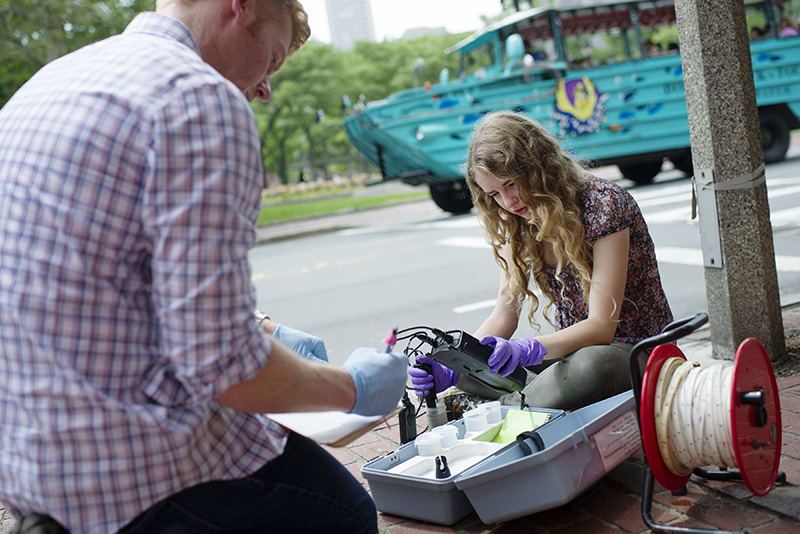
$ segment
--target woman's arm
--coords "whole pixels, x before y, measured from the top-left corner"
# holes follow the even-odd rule
[[[610,344],[613,340],[621,310],[627,278],[627,271],[629,255],[629,228],[606,236],[596,241],[593,248],[593,261],[592,284],[589,293],[588,318],[561,330],[537,338],[547,349],[549,358],[561,358],[587,346]]]

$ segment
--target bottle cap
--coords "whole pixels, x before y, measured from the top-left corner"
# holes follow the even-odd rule
[[[427,432],[419,435],[415,440],[415,444],[418,456],[435,456],[441,452],[441,436],[437,433]]]

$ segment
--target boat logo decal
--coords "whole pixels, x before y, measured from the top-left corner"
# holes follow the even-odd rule
[[[584,75],[581,79],[564,82],[563,78],[559,81],[555,96],[556,100],[553,116],[558,121],[562,131],[562,135],[566,133],[579,134],[590,133],[599,130],[605,114],[605,104],[608,94],[600,94],[594,84],[588,77]]]

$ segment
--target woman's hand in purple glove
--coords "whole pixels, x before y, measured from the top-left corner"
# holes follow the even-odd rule
[[[480,344],[490,346],[494,349],[489,358],[490,372],[494,374],[499,372],[501,376],[505,377],[511,374],[518,365],[527,366],[541,363],[548,350],[535,338],[523,338],[516,340],[508,340],[493,336],[484,336],[479,340]]]
[[[458,373],[433,360],[429,357],[424,355],[420,355],[416,357],[417,364],[427,364],[431,366],[432,370],[432,375],[423,369],[411,365],[408,370],[414,388],[417,396],[427,395],[432,387],[435,393],[439,393],[456,384],[459,379]]]

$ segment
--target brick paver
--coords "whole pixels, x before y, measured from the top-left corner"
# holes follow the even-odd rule
[[[655,483],[652,518],[659,524],[700,528],[746,529],[754,534],[800,534],[800,374],[778,380],[783,424],[783,448],[779,468],[786,473],[787,483],[776,487],[765,497],[755,497],[740,483],[706,481],[693,476],[687,486],[687,495],[673,495]],[[484,525],[474,512],[453,526],[443,526],[379,513],[379,529],[384,534],[426,533],[457,534],[516,534],[521,532],[536,534],[609,534],[649,532],[641,517],[642,486],[645,469],[642,453],[638,453],[609,472],[592,495],[577,502],[495,525]],[[372,459],[396,450],[400,442],[397,416],[389,420],[390,429],[383,425],[343,448],[325,448],[338,460],[368,489],[368,483],[361,475],[361,466]],[[787,334],[800,334],[800,305],[784,309],[784,324]],[[9,534],[15,522],[0,505],[0,534]]]
[[[674,495],[655,484],[651,516],[656,523],[674,526],[690,526],[694,528],[737,530],[742,528],[754,534],[800,534],[800,374],[778,380],[784,431],[782,455],[779,466],[787,475],[787,483],[775,487],[766,497],[754,497],[742,483],[707,481],[693,475],[687,486],[688,492],[684,495]],[[582,501],[495,525],[484,525],[474,512],[453,526],[443,526],[379,513],[380,531],[387,534],[412,533],[474,534],[481,533],[583,534],[630,533],[649,532],[641,516],[642,490],[645,466],[640,452],[607,474],[599,491]],[[350,453],[361,457],[355,463],[361,466],[386,447],[392,452],[400,444],[396,417],[389,421],[393,429],[382,427],[370,434],[380,437],[379,441],[363,438],[347,447]],[[784,309],[784,324],[788,333],[800,331],[800,305]],[[342,452],[328,448],[338,459]],[[361,477],[360,482],[368,488],[368,483]]]
[[[682,497],[674,497],[656,484],[656,496],[651,511],[654,521],[663,524],[701,528],[746,528],[754,534],[800,534],[800,398],[800,374],[777,380],[781,399],[784,446],[779,468],[786,473],[787,484],[776,487],[765,497],[753,497],[742,483],[706,481],[693,476],[688,485],[689,493]],[[416,533],[475,534],[533,533],[596,534],[628,532],[632,533],[649,532],[641,517],[641,497],[644,472],[643,456],[639,454],[621,464],[605,476],[603,487],[585,502],[542,512],[496,525],[484,525],[474,512],[453,526],[442,526],[379,513],[380,531],[387,534]],[[372,459],[386,447],[392,452],[400,442],[395,417],[390,430],[383,427],[373,432],[381,441],[359,441],[347,447],[348,455],[343,455],[341,450],[329,450],[352,470],[359,471],[361,465]],[[412,219],[419,216],[436,216],[436,208],[429,202],[407,204],[395,212],[397,217]],[[369,220],[369,216],[336,215],[327,225],[335,228],[354,225],[380,224],[386,220]],[[784,328],[787,333],[800,333],[800,305],[783,310]],[[281,227],[260,229],[260,240],[265,241],[279,239],[289,230]],[[710,331],[703,329],[685,338],[694,342],[709,342]],[[367,482],[359,476],[361,483],[368,487]]]

